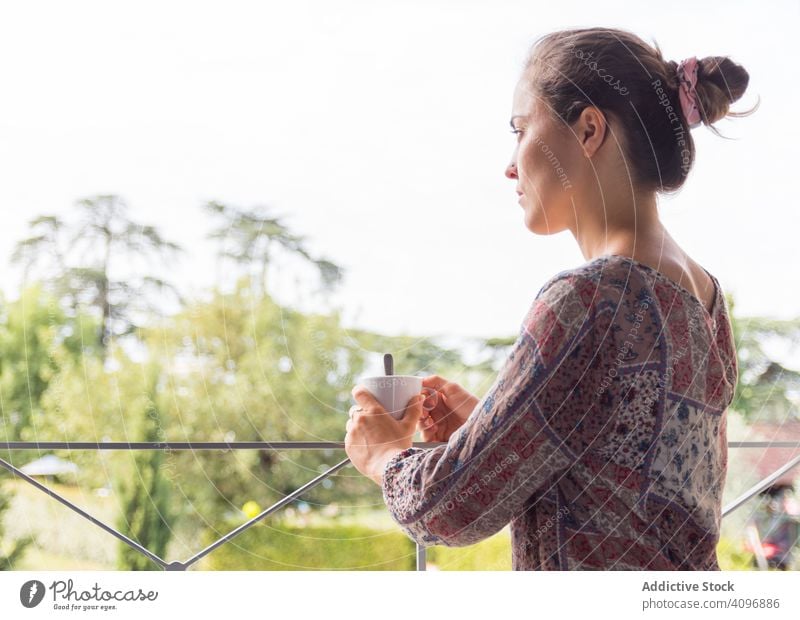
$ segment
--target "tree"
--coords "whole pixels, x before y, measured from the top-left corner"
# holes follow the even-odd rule
[[[155,227],[138,223],[129,218],[125,202],[116,195],[96,195],[76,202],[77,220],[69,222],[52,215],[40,216],[31,220],[29,227],[32,235],[16,244],[11,261],[23,265],[26,279],[35,270],[67,307],[77,314],[77,307],[86,305],[96,311],[100,319],[98,339],[104,356],[111,337],[120,337],[134,333],[137,326],[134,314],[158,312],[156,306],[149,301],[154,293],[169,292],[179,297],[176,289],[164,279],[149,275],[137,276],[130,273],[117,277],[116,264],[132,265],[140,258],[159,261],[158,266],[161,271],[181,249],[177,244],[164,238]]]
[[[37,427],[41,422],[41,398],[66,359],[77,360],[85,350],[92,350],[91,331],[95,326],[86,316],[80,315],[71,319],[65,316],[54,297],[45,292],[40,285],[34,285],[22,291],[18,299],[6,305],[0,305],[0,430],[0,435],[10,441],[34,441],[38,439]]]
[[[418,337],[390,337],[344,327],[339,313],[311,314],[280,305],[269,295],[256,298],[245,276],[240,278],[233,292],[215,291],[211,299],[196,302],[142,333],[147,349],[157,353],[165,371],[164,419],[166,432],[176,440],[213,441],[342,441],[354,384],[367,370],[367,365],[380,362],[382,352],[395,352],[397,373],[441,372],[448,376],[474,371],[455,352]],[[247,451],[220,454],[216,451],[174,452],[171,481],[194,505],[186,513],[186,521],[196,521],[196,527],[223,526],[225,516],[251,499],[265,507],[307,482],[323,469],[346,457],[342,450]],[[358,501],[370,496],[374,484],[364,477],[342,474],[311,490],[306,502]]]
[[[274,256],[274,249],[280,248],[292,255],[298,256],[315,266],[320,276],[322,291],[327,292],[339,284],[343,277],[343,269],[329,260],[322,258],[313,258],[305,247],[305,239],[290,232],[279,216],[270,215],[266,209],[258,207],[246,210],[211,201],[204,205],[204,209],[220,220],[220,224],[209,234],[209,238],[218,240],[220,244],[220,255],[229,259],[248,270],[254,266],[258,275],[253,277],[262,296],[267,294],[267,271]]]
[[[129,477],[121,479],[118,484],[121,504],[123,508],[118,524],[120,530],[156,555],[163,558],[172,535],[175,517],[170,508],[169,486],[162,470],[165,456],[163,450],[148,450],[134,454],[133,471],[128,473]],[[148,387],[139,406],[144,415],[139,425],[137,441],[150,442],[161,442],[165,441],[160,410],[157,404],[158,370],[154,364],[148,367]],[[122,570],[159,570],[158,565],[124,543],[119,542],[118,568]]]
[[[791,419],[800,419],[796,398],[800,395],[800,372],[788,368],[774,359],[764,348],[769,343],[782,342],[794,349],[800,342],[800,318],[786,320],[763,317],[737,317],[733,315],[734,300],[730,296],[728,300],[737,352],[737,359],[739,367],[739,377],[732,406],[743,414],[748,421],[768,421],[782,422]]]
[[[11,257],[12,263],[18,263],[23,265],[23,282],[28,283],[33,268],[40,267],[43,271],[45,280],[59,277],[66,270],[66,260],[65,255],[68,249],[65,243],[65,224],[59,217],[51,215],[34,217],[29,223],[29,229],[31,236],[17,243]]]

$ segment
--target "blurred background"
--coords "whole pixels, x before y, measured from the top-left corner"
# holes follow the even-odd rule
[[[753,116],[719,122],[724,139],[696,128],[697,161],[680,195],[661,200],[660,215],[679,244],[721,281],[729,300],[739,356],[740,381],[727,426],[730,441],[800,440],[800,297],[797,293],[796,237],[800,221],[793,190],[796,127],[785,123],[800,92],[791,45],[800,19],[796,1],[772,2],[766,12],[747,2],[673,3],[658,11],[625,3],[535,2],[142,2],[127,5],[79,1],[4,4],[0,16],[0,150],[2,221],[0,228],[0,441],[342,441],[351,389],[359,377],[379,371],[382,352],[393,351],[397,373],[444,375],[481,396],[488,390],[538,289],[553,274],[585,262],[569,233],[537,238],[525,228],[512,183],[502,175],[515,145],[508,126],[513,89],[530,43],[553,29],[598,26],[625,28],[660,46],[668,59],[727,54],[751,73],[748,93],[733,109],[762,105]],[[190,555],[344,458],[344,451],[134,452],[29,450],[0,455],[163,557],[176,560]],[[347,467],[282,511],[202,560],[200,569],[411,569],[414,547],[387,514],[378,487]],[[0,473],[0,566],[9,569],[153,569],[157,567],[4,469]],[[727,518],[719,550],[723,569],[796,568],[798,467]],[[792,448],[731,449],[726,503],[800,453]],[[429,550],[428,565],[441,569],[511,569],[507,529],[471,548]],[[754,546],[753,530],[764,545],[774,538],[796,551],[766,565]]]

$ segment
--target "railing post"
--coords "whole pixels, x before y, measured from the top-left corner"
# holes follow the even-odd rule
[[[416,543],[416,571],[426,571],[426,548],[418,543]]]

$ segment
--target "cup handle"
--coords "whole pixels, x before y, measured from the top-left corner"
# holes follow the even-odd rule
[[[428,392],[423,403],[423,409],[426,411],[430,411],[434,409],[438,403],[438,393],[435,389],[428,387],[423,387],[422,392]],[[431,397],[433,398],[433,404],[429,407],[425,406],[425,402]]]

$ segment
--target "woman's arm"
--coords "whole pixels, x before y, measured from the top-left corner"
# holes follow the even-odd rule
[[[586,294],[587,287],[595,286],[584,276],[569,273],[555,277],[542,288],[526,317],[519,335],[495,382],[462,427],[454,432],[447,444],[432,449],[408,448],[388,459],[383,472],[382,487],[384,499],[392,516],[405,532],[418,543],[460,546],[473,544],[498,532],[518,513],[531,495],[547,487],[574,462],[574,455],[549,422],[553,415],[581,417],[586,411],[577,411],[571,390],[558,394],[548,392],[563,390],[565,385],[588,384],[593,375],[586,370],[593,357],[594,310],[582,301],[596,296]],[[559,411],[553,411],[553,402],[557,402]],[[562,419],[557,426],[565,428]]]

